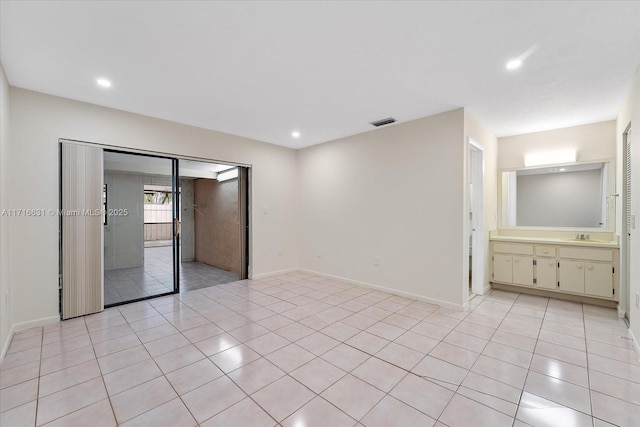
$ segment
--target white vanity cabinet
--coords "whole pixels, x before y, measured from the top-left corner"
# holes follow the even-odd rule
[[[556,248],[552,246],[544,246],[536,245],[535,248],[535,284],[537,288],[556,290],[557,286],[557,271]]]
[[[559,281],[558,288],[562,291],[581,293],[591,296],[610,298],[614,298],[614,254],[611,249],[589,248],[580,248],[567,247],[560,248],[559,255],[558,273]]]
[[[510,242],[491,240],[492,283],[527,287],[547,291],[564,293],[618,301],[618,297],[616,293],[617,279],[616,269],[619,258],[619,249],[615,247],[592,247],[586,243],[558,245],[539,242]]]
[[[511,283],[523,286],[533,286],[533,245],[514,243],[494,243],[493,248],[493,266],[494,264],[493,276],[494,280],[502,282]]]

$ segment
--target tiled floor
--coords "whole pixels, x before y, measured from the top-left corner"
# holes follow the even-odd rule
[[[640,363],[626,335],[626,326],[610,309],[498,291],[473,298],[470,312],[460,312],[299,272],[259,281],[243,281],[108,309],[102,313],[16,333],[1,370],[1,426],[204,426],[454,426],[638,426],[640,418]]]
[[[105,271],[104,284],[104,291],[105,305],[108,305],[170,292],[173,290],[172,247],[168,246],[145,247],[145,266],[110,270]],[[238,274],[220,269],[197,261],[181,262],[180,279],[180,292],[236,281],[240,278]]]

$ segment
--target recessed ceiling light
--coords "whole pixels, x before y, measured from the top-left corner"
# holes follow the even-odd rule
[[[112,83],[108,80],[103,78],[100,78],[96,80],[96,83],[101,87],[107,88],[111,87]]]
[[[522,64],[522,60],[520,59],[513,59],[506,64],[506,68],[509,70],[514,70],[520,68]]]
[[[534,44],[524,52],[518,56],[508,61],[506,65],[506,70],[515,70],[519,68],[523,65],[523,62],[527,59],[539,48],[539,44]]]
[[[293,131],[291,134],[292,137],[295,138],[299,138],[301,134],[300,133],[299,131]]]

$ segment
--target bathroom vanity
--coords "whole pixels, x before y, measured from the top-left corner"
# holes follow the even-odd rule
[[[510,169],[500,171],[498,186],[498,229],[490,232],[490,281],[495,287],[554,297],[612,306],[619,300],[620,272],[620,248],[615,229],[615,211],[617,194],[615,190],[614,159],[602,161]]]
[[[490,234],[491,283],[539,290],[549,296],[572,295],[612,301],[618,301],[619,293],[619,246],[617,241],[599,237],[593,240],[585,235],[559,237],[538,237],[501,235],[496,231]]]

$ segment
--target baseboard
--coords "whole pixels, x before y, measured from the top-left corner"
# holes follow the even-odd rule
[[[640,345],[638,341],[634,335],[631,329],[629,327],[628,332],[630,338],[631,338],[633,346],[636,352],[636,355],[639,361],[640,361]]]
[[[445,308],[458,311],[466,311],[468,308],[468,303],[462,304],[456,304],[445,301],[416,294],[366,282],[359,281],[335,275],[324,273],[303,268],[299,268],[298,271],[338,280],[351,284],[379,290],[392,294],[413,299],[432,304],[438,305]]]
[[[42,318],[16,324],[13,325],[8,335],[7,341],[4,344],[2,351],[0,355],[0,365],[3,362],[13,337],[17,332],[35,327],[56,323],[60,321],[60,316],[52,316],[50,317]]]
[[[617,309],[618,318],[620,319],[624,319],[626,314],[625,310],[623,310],[621,304],[618,304]]]
[[[43,326],[51,324],[60,322],[60,315],[42,318],[20,323],[14,325],[14,332],[18,332],[27,329],[35,327]]]
[[[1,366],[7,353],[10,344],[12,340],[13,336],[15,332],[15,325],[13,325],[10,330],[8,334],[7,341],[3,344],[2,351],[0,354],[0,366]]]
[[[483,295],[488,293],[492,288],[491,284],[489,283],[488,282],[485,286],[483,291]]]
[[[250,278],[252,280],[258,280],[267,278],[283,274],[292,273],[292,272],[301,271],[301,269],[297,268],[288,268],[290,269],[286,269],[270,272],[258,274],[252,274]]]
[[[492,283],[493,289],[503,290],[525,294],[545,297],[569,301],[583,303],[615,309],[619,305],[617,301],[601,299],[594,297],[583,296],[575,294],[571,294],[553,291],[549,291],[536,288],[532,288],[514,285],[510,285],[501,283]]]

